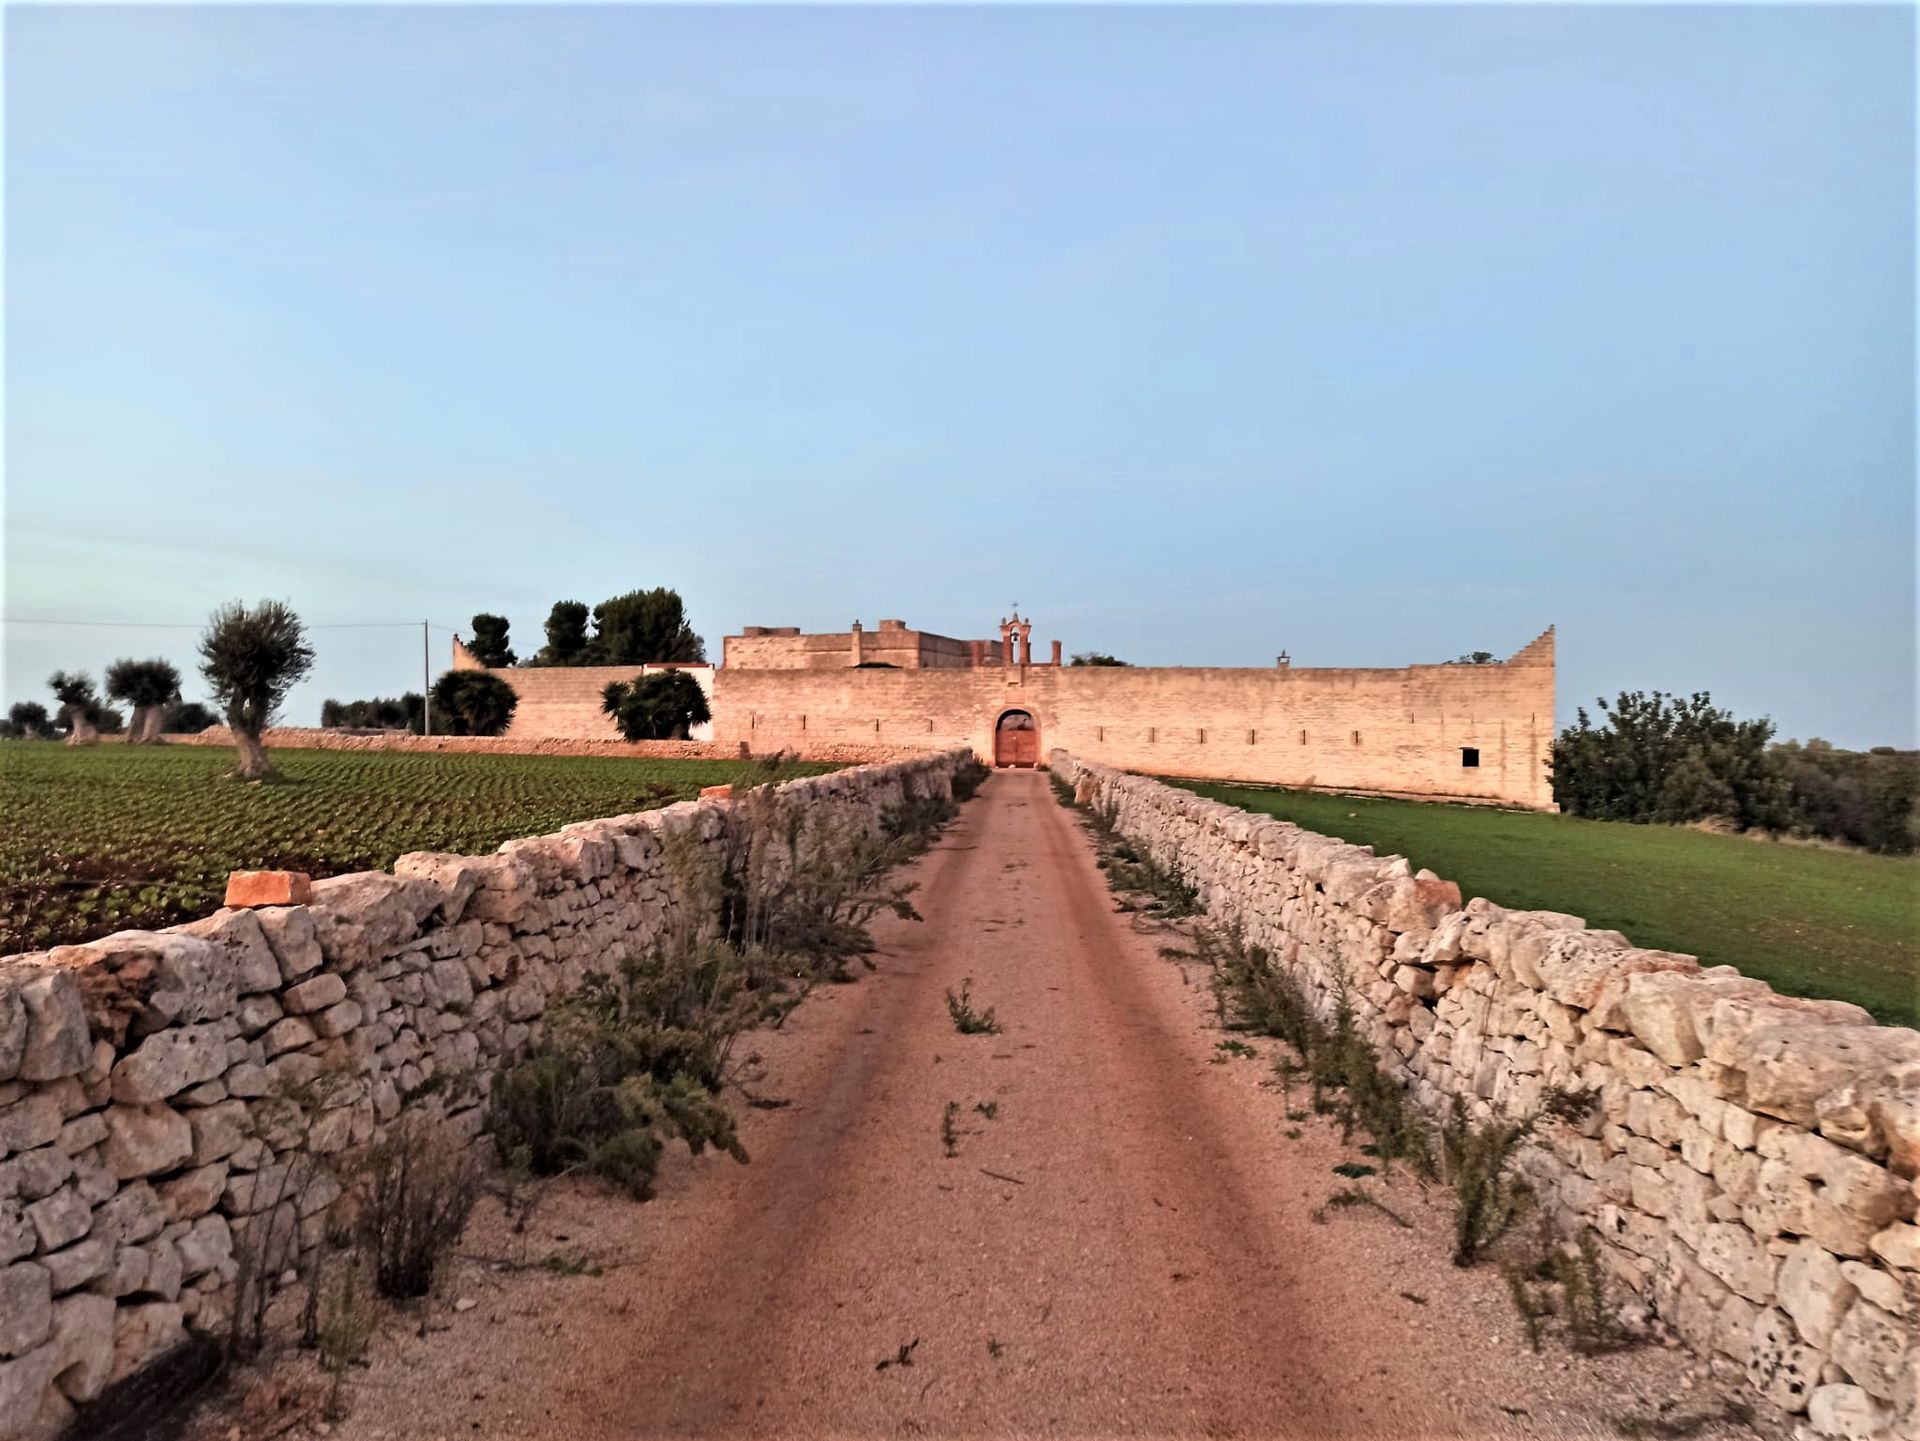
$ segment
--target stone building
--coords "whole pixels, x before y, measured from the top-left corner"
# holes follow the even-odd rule
[[[1035,661],[1030,620],[1016,614],[1002,621],[996,638],[958,639],[883,620],[870,632],[857,622],[844,632],[802,634],[798,628],[748,627],[724,641],[722,665],[702,670],[713,710],[711,740],[722,748],[761,754],[849,745],[929,750],[964,745],[999,765],[1034,765],[1049,750],[1062,747],[1090,760],[1143,773],[1552,808],[1547,762],[1554,733],[1555,637],[1551,628],[1506,660],[1487,664],[1418,664],[1394,668],[1293,667],[1283,655],[1272,668],[1077,666],[1063,664],[1060,641]],[[598,708],[607,681],[632,678],[632,668],[516,668],[499,672],[522,695],[511,738],[614,739],[614,728]],[[456,640],[455,665],[476,665]]]

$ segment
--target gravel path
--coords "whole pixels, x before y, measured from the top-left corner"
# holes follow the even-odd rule
[[[1340,1436],[1613,1436],[1665,1396],[1713,1409],[1678,1355],[1655,1347],[1593,1360],[1526,1349],[1497,1273],[1447,1265],[1447,1207],[1406,1180],[1380,1191],[1413,1229],[1370,1210],[1320,1211],[1343,1182],[1330,1168],[1357,1155],[1321,1122],[1291,1123],[1265,1063],[1221,1056],[1201,980],[1157,953],[1172,940],[1115,911],[1086,838],[1037,773],[998,773],[918,867],[923,924],[884,922],[876,974],[811,997],[783,1030],[751,1037],[761,1063],[753,1094],[790,1104],[745,1113],[750,1166],[715,1157],[675,1162],[654,1201],[639,1207],[587,1186],[558,1187],[525,1237],[509,1237],[495,1207],[483,1208],[465,1244],[470,1257],[585,1258],[599,1276],[469,1263],[453,1279],[464,1306],[440,1335],[385,1335],[336,1437]],[[971,977],[974,1006],[997,1012],[999,1035],[956,1034],[943,996]],[[951,1156],[941,1131],[950,1104],[957,1134]]]

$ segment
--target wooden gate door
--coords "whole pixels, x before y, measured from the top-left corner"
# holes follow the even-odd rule
[[[1013,711],[1000,718],[995,735],[995,765],[1003,767],[1031,767],[1037,765],[1039,758],[1039,736],[1032,717],[1027,712]]]

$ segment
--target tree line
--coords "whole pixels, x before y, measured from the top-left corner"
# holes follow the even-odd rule
[[[554,602],[544,626],[546,643],[530,658],[520,661],[511,646],[509,620],[494,613],[480,613],[472,617],[472,635],[467,647],[481,664],[493,669],[517,666],[607,666],[705,663],[705,643],[687,621],[682,597],[671,588],[657,587],[611,597],[592,607],[574,599]]]
[[[1564,812],[1593,819],[1674,824],[1721,819],[1741,829],[1827,838],[1886,854],[1907,854],[1920,845],[1920,752],[1881,747],[1867,752],[1846,751],[1821,740],[1773,744],[1774,726],[1769,719],[1739,720],[1701,692],[1688,696],[1623,691],[1614,702],[1598,700],[1599,722],[1583,707],[1552,747],[1551,775],[1554,798]]]

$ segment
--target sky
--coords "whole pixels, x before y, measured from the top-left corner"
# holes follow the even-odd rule
[[[1708,690],[1720,705],[1844,745],[1915,744],[1914,10],[1908,7],[132,8],[6,7],[6,282],[3,700],[42,699],[48,672],[160,653],[191,673],[197,625],[224,599],[286,598],[314,625],[319,661],[286,718],[312,724],[321,701],[420,688],[422,619],[463,630],[474,611],[503,612],[526,654],[552,601],[672,585],[711,647],[747,623],[842,631],[857,617],[980,637],[1016,602],[1037,636],[1151,665],[1394,665],[1517,649],[1556,623],[1561,717],[1623,689]]]

